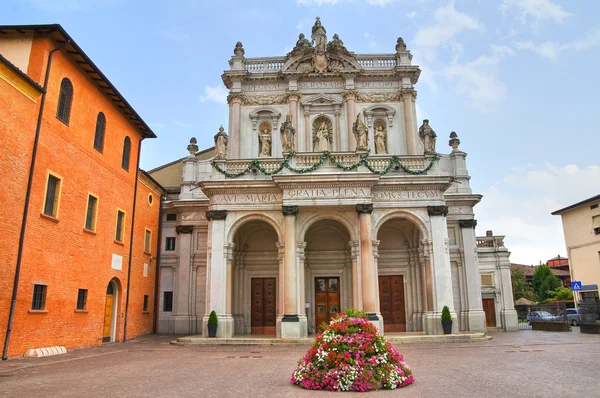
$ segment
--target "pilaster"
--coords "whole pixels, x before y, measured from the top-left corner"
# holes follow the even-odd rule
[[[487,332],[485,314],[482,306],[481,285],[481,280],[478,263],[475,230],[477,223],[475,219],[464,219],[459,221],[462,238],[466,281],[467,299],[467,312],[469,331],[474,332]]]
[[[196,316],[192,312],[191,304],[193,292],[191,288],[192,284],[192,259],[193,245],[192,240],[194,227],[191,225],[180,225],[175,228],[178,235],[179,247],[179,261],[175,275],[176,279],[176,295],[175,299],[174,312],[171,317],[171,321],[173,325],[173,332],[176,334],[192,334],[196,333]]]
[[[228,159],[240,159],[240,141],[241,119],[241,106],[244,94],[240,92],[234,92],[229,94],[227,100],[230,107],[229,131],[230,137],[228,145]]]
[[[354,122],[356,118],[355,102],[357,97],[357,91],[353,89],[347,90],[342,93],[345,101],[347,117],[347,124],[348,146],[347,151],[354,151],[356,148],[356,140],[353,133],[352,128]]]
[[[405,128],[406,133],[407,153],[409,155],[417,155],[417,141],[416,126],[413,115],[414,106],[414,102],[416,98],[416,90],[409,88],[405,88],[401,90],[403,102],[403,108]]]
[[[282,212],[284,216],[284,312],[281,324],[281,338],[298,338],[303,337],[303,332],[301,323],[299,318],[298,303],[298,264],[297,249],[296,226],[296,216],[298,212],[298,206],[282,206]]]

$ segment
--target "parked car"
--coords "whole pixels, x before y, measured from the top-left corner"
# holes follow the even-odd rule
[[[567,308],[556,316],[555,319],[558,320],[564,320],[566,315],[566,320],[568,320],[572,326],[579,326],[579,312],[577,308]]]
[[[546,320],[551,320],[555,317],[552,314],[546,311],[533,311],[528,313],[526,318],[528,326],[529,325],[531,325],[531,322],[537,320],[548,319]]]

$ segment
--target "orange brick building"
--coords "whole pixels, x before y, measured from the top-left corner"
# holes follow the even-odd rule
[[[162,188],[147,175],[138,173],[139,156],[143,139],[157,137],[104,75],[60,25],[35,25],[31,26],[0,26],[0,172],[4,177],[0,211],[1,245],[0,284],[0,336],[4,343],[3,358],[22,355],[31,349],[55,346],[76,347],[96,345],[103,341],[120,341],[153,331],[159,217]],[[18,278],[18,288],[13,289]]]

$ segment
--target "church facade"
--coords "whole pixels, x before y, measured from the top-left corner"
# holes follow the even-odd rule
[[[238,42],[222,79],[229,91],[229,124],[216,133],[214,155],[199,151],[194,138],[188,147],[189,157],[149,172],[170,193],[163,205],[159,322],[159,332],[206,335],[208,314],[214,309],[219,319],[218,337],[252,334],[275,335],[282,338],[299,338],[318,331],[321,324],[350,306],[364,311],[381,332],[418,332],[442,334],[441,310],[448,305],[453,319],[453,331],[486,331],[489,325],[511,330],[518,328],[512,298],[507,250],[504,262],[493,265],[494,253],[478,251],[473,208],[483,197],[471,191],[465,153],[459,149],[460,141],[455,133],[450,134],[448,154],[438,153],[437,135],[427,120],[418,126],[415,109],[416,88],[420,70],[400,37],[392,54],[363,54],[350,53],[336,33],[331,39],[318,17],[309,40],[301,34],[292,52],[280,57],[246,58],[244,46]],[[497,287],[484,286],[484,295],[493,298],[494,326],[483,309],[480,261],[494,274]],[[175,169],[181,173],[176,184],[171,183]]]

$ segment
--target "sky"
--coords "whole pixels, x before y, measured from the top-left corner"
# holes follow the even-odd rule
[[[503,235],[513,263],[538,264],[558,255],[566,256],[561,220],[551,212],[600,193],[600,129],[595,121],[600,104],[596,91],[600,85],[600,21],[600,1],[532,0],[330,0],[226,1],[176,0],[167,1],[99,0],[2,0],[0,24],[60,23],[160,137],[144,143],[140,167],[148,170],[185,156],[189,138],[195,136],[201,149],[211,146],[218,127],[228,123],[227,93],[220,76],[226,69],[236,41],[243,41],[246,57],[282,56],[294,46],[300,32],[308,35],[317,15],[330,36],[337,32],[348,49],[357,53],[393,53],[397,37],[403,37],[422,72],[418,84],[417,112],[419,120],[427,118],[438,136],[438,153],[450,153],[444,139],[454,130],[462,141],[460,149],[468,153],[467,161],[473,191],[485,196],[475,208],[478,236],[491,229],[497,235]]]

